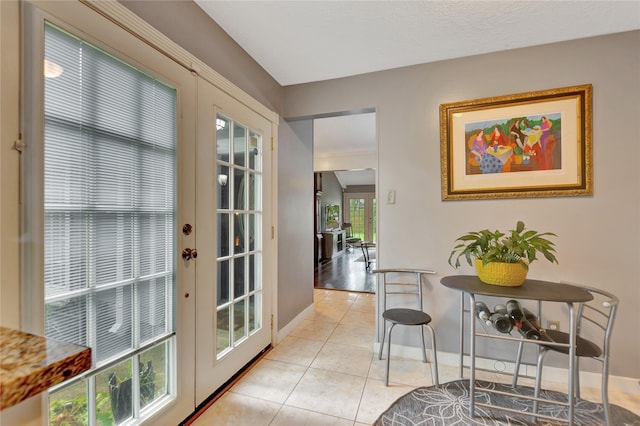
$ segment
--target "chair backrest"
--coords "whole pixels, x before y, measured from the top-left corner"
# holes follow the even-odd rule
[[[586,302],[579,305],[577,313],[577,321],[576,325],[577,333],[583,337],[587,338],[601,345],[603,353],[602,358],[608,358],[611,333],[619,301],[616,296],[606,291],[594,288],[582,286],[586,290],[590,292],[594,297],[593,301]]]
[[[402,307],[411,307],[422,311],[423,304],[422,279],[423,275],[432,275],[437,273],[432,270],[423,270],[415,269],[397,268],[395,269],[380,269],[372,271],[378,274],[378,290],[383,296],[383,311],[387,310],[389,303],[390,296],[397,296],[401,299],[394,305],[402,305]],[[401,296],[413,296],[413,302],[406,297]],[[408,306],[410,302],[412,306]]]

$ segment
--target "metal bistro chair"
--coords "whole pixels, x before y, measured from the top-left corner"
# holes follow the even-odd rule
[[[346,247],[348,248],[352,248],[354,244],[360,242],[361,238],[353,237],[352,228],[352,224],[350,223],[343,223],[342,229],[345,230],[345,237]]]
[[[593,300],[579,305],[577,313],[576,360],[573,379],[576,398],[580,399],[579,368],[579,359],[584,356],[602,362],[602,400],[606,424],[611,425],[610,410],[608,399],[608,386],[610,343],[611,333],[619,300],[611,293],[598,289],[587,287],[582,287],[594,296]],[[540,393],[543,362],[546,354],[549,350],[569,354],[569,348],[560,346],[547,346],[541,343],[537,363],[535,397],[538,398]],[[569,343],[569,333],[554,330],[546,330],[546,335],[551,341],[559,343]],[[596,336],[600,337],[599,344],[582,337],[587,335],[591,338]],[[538,401],[534,401],[533,412],[538,413]]]
[[[385,340],[385,325],[390,322],[388,330],[386,371],[385,380],[385,386],[389,385],[389,379],[391,340],[392,331],[395,325],[419,326],[423,351],[423,362],[427,362],[426,348],[423,327],[427,327],[431,333],[433,353],[433,373],[435,385],[439,385],[435,331],[430,324],[433,318],[422,310],[422,276],[428,274],[435,274],[435,271],[429,270],[401,269],[380,269],[372,271],[378,273],[382,283],[378,283],[378,289],[383,291],[383,309],[382,316],[384,320],[383,327],[383,335],[380,342],[379,359],[381,359]],[[400,298],[405,302],[406,296],[412,296],[416,308],[388,308],[388,298],[393,295]]]

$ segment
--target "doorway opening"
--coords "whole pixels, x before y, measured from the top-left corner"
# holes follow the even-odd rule
[[[371,110],[322,116],[313,119],[313,139],[314,191],[314,230],[316,237],[314,243],[315,287],[356,291],[375,292],[375,277],[371,272],[377,260],[375,244],[379,230],[377,224],[376,193],[377,142],[376,112]],[[367,253],[362,251],[362,242],[367,242]]]

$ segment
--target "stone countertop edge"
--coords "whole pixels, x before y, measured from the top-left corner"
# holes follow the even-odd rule
[[[0,411],[48,389],[53,386],[80,374],[91,368],[91,349],[74,344],[66,343],[17,330],[4,327],[0,327]]]

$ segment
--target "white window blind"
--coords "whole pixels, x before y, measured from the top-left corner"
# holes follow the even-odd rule
[[[176,90],[99,49],[48,23],[45,29],[45,60],[62,68],[62,75],[45,79],[44,193],[44,242],[45,330],[48,337],[92,347],[95,369],[104,370],[119,364],[133,365],[133,389],[141,389],[137,372],[139,363],[148,363],[137,355],[153,347],[163,347],[158,358],[164,365],[153,365],[157,374],[163,374],[162,390],[156,388],[151,400],[166,394],[170,368],[168,344],[174,333],[174,289],[175,279],[174,250],[176,166]],[[96,413],[96,393],[107,386],[107,379],[99,375],[89,378],[89,413]],[[135,416],[147,401],[133,392],[133,410],[124,414],[125,418]]]

